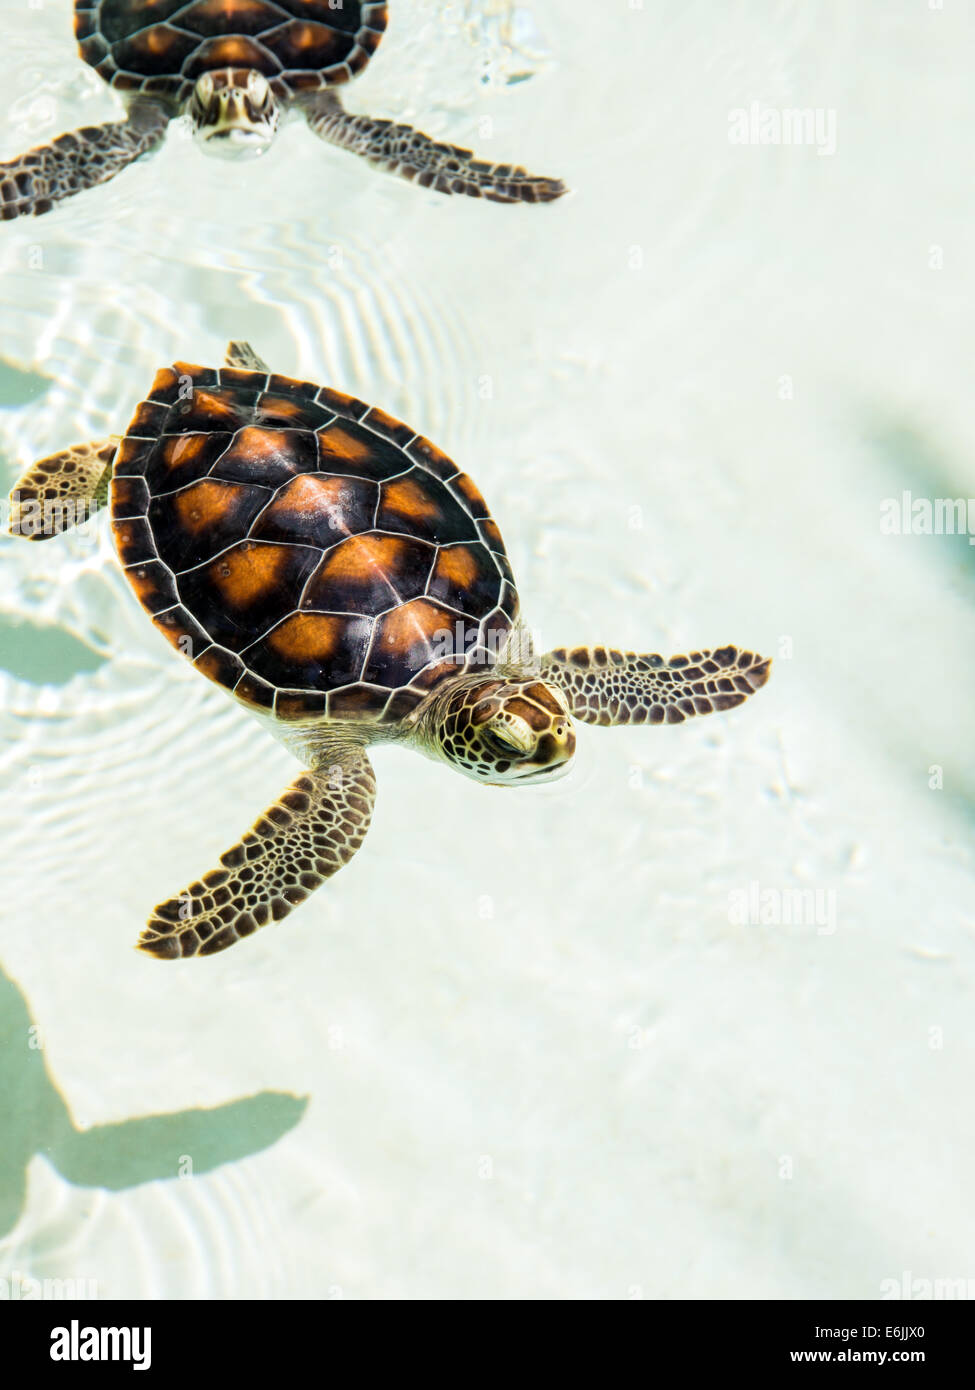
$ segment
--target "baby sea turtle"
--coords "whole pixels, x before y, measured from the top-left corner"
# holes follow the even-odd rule
[[[202,879],[156,908],[138,944],[163,958],[212,954],[286,914],[354,856],[369,826],[375,792],[369,745],[396,742],[444,762],[481,783],[510,786],[536,784],[566,772],[574,751],[573,718],[600,725],[681,723],[690,716],[734,708],[765,683],[771,662],[730,645],[671,658],[583,646],[535,655],[520,623],[518,595],[500,532],[474,482],[435,446],[387,414],[329,388],[272,374],[247,344],[232,343],[220,370],[178,363],[160,370],[123,437],[82,444],[37,462],[11,492],[11,531],[38,540],[74,525],[109,494],[114,539],[125,574],[156,627],[202,674],[217,682],[266,723],[307,769]]]
[[[204,149],[215,154],[258,156],[270,146],[284,111],[301,110],[314,133],[422,186],[507,203],[552,201],[566,191],[562,181],[531,175],[522,167],[476,160],[468,150],[435,141],[408,126],[345,112],[337,89],[365,69],[387,28],[387,4],[321,0],[75,0],[75,30],[82,56],[125,100],[127,120],[76,130],[0,166],[0,219],[43,213],[64,198],[108,180],[160,143],[171,118],[187,114]]]

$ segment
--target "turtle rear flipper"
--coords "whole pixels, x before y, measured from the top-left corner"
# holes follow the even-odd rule
[[[126,121],[87,127],[59,136],[48,145],[38,146],[19,157],[0,164],[0,220],[46,213],[63,199],[107,181],[159,143],[168,125],[169,116],[156,102],[135,100],[131,103]]]
[[[10,493],[10,534],[33,540],[43,540],[83,523],[106,503],[113,460],[120,441],[116,435],[106,439],[76,445],[39,460],[24,473]]]
[[[699,651],[666,659],[660,655],[625,653],[603,647],[558,649],[541,658],[540,678],[562,689],[573,716],[585,722],[600,725],[679,723],[696,715],[733,709],[766,683],[772,661],[731,645],[718,649]]]
[[[366,753],[359,751],[320,769],[302,774],[265,813],[239,843],[222,855],[219,866],[177,896],[157,906],[138,942],[139,948],[166,960],[219,952],[271,921],[279,921],[352,858],[368,830],[375,796],[375,777]]]
[[[235,340],[228,343],[225,355],[225,363],[228,367],[246,370],[251,370],[269,374],[270,369],[248,342]]]
[[[553,201],[568,191],[563,181],[531,174],[522,167],[477,161],[470,150],[436,141],[410,126],[346,112],[334,91],[324,91],[303,102],[309,126],[321,138],[365,157],[369,162],[444,194],[462,194],[504,203]]]

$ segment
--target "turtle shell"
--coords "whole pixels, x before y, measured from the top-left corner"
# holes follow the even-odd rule
[[[476,486],[453,462],[425,439],[381,411],[335,391],[279,376],[227,367],[215,370],[179,363],[158,372],[149,397],[139,405],[116,456],[111,487],[113,537],[127,577],[156,626],[203,672],[251,707],[288,721],[322,717],[392,722],[406,717],[440,681],[459,673],[491,667],[517,618],[518,598],[501,536]]]
[[[265,75],[277,97],[285,101],[296,94],[345,82],[363,70],[378,46],[387,23],[387,4],[344,0],[335,8],[326,0],[75,0],[75,30],[82,56],[110,85],[125,91],[141,91],[180,104],[203,73],[220,68],[256,69]]]

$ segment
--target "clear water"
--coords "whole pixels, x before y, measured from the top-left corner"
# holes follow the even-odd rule
[[[121,427],[158,366],[176,357],[216,363],[228,337],[249,338],[277,370],[350,390],[422,429],[475,475],[502,525],[530,622],[549,643],[599,640],[666,652],[735,640],[777,657],[770,686],[738,712],[678,728],[583,731],[572,777],[519,795],[482,789],[401,751],[378,753],[379,804],[364,852],[296,916],[214,960],[162,966],[131,950],[149,908],[206,868],[294,774],[289,757],[152,633],[116,571],[105,533],[31,546],[0,540],[0,825],[5,873],[0,932],[0,1279],[84,1279],[102,1297],[877,1297],[885,1279],[972,1277],[973,863],[974,550],[965,537],[882,534],[884,498],[975,496],[972,360],[971,7],[909,0],[661,4],[395,0],[391,32],[348,103],[567,178],[574,196],[550,208],[507,208],[440,198],[378,173],[291,125],[266,160],[240,170],[202,158],[179,128],[154,159],[45,218],[0,225],[0,449],[9,481],[34,456]],[[69,128],[112,116],[113,98],[74,55],[69,0],[2,1],[0,151],[6,157]],[[835,112],[835,149],[729,142],[729,112],[752,105]],[[734,903],[756,892],[813,889],[833,914],[794,925],[737,920]]]

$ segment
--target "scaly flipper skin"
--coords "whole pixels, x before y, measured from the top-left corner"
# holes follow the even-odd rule
[[[321,138],[363,156],[372,164],[445,194],[461,194],[502,203],[528,202],[533,203],[550,202],[560,197],[568,190],[561,180],[532,175],[521,167],[477,161],[470,150],[436,141],[407,125],[346,113],[334,91],[324,91],[303,102],[309,126]]]
[[[265,813],[239,843],[221,856],[220,865],[178,896],[157,906],[137,945],[163,960],[212,954],[227,948],[272,920],[282,919],[354,856],[369,827],[375,795],[375,776],[365,752],[347,752],[331,766],[302,774]]]
[[[689,656],[675,656],[668,660],[659,655],[624,653],[606,647],[557,649],[541,658],[539,678],[563,689],[574,717],[590,724],[604,725],[680,723],[696,715],[733,709],[766,683],[772,661],[730,645],[718,649],[692,652]]]
[[[16,483],[10,494],[11,513],[9,533],[32,540],[43,540],[85,522],[91,514],[106,504],[112,463],[120,440],[116,435],[106,439],[76,445],[40,460],[31,466]]]
[[[62,200],[109,180],[134,161],[155,147],[163,137],[170,119],[163,108],[153,101],[132,100],[126,121],[84,128],[60,136],[48,145],[38,146],[18,158],[0,164],[0,220],[46,213]]]
[[[263,361],[249,343],[242,341],[231,341],[227,347],[225,355],[225,362],[227,366],[243,370],[251,370],[269,374],[271,368]]]

